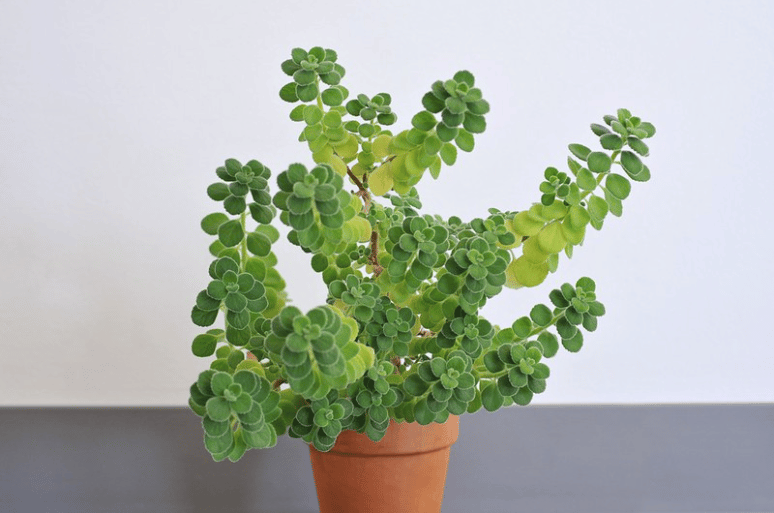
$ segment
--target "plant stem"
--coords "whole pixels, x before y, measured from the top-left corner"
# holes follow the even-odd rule
[[[371,253],[369,257],[369,262],[373,267],[374,276],[379,276],[383,270],[381,266],[378,262],[378,231],[373,230],[371,236]]]
[[[244,272],[246,267],[247,254],[246,237],[244,237],[240,243],[241,257],[240,268],[240,272]],[[240,215],[240,221],[243,233],[246,232],[246,211]]]
[[[364,174],[363,181],[361,181],[347,166],[347,174],[352,180],[358,188],[358,192],[356,194],[363,200],[364,206],[363,210],[365,214],[368,214],[372,203],[370,193],[364,184],[367,180],[367,174]],[[373,270],[374,276],[379,276],[384,269],[378,264],[378,232],[375,228],[372,232],[370,242],[371,248],[371,252],[368,260],[369,264],[373,266]]]

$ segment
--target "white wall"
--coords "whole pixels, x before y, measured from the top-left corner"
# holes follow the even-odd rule
[[[278,68],[293,46],[335,48],[348,72],[344,83],[354,93],[391,92],[401,125],[405,127],[431,83],[464,68],[472,70],[492,106],[487,133],[478,138],[476,151],[419,188],[428,211],[471,218],[491,206],[519,211],[538,199],[542,169],[565,162],[568,142],[594,143],[588,124],[624,105],[659,128],[651,144],[652,182],[636,185],[621,219],[613,219],[538,289],[505,292],[484,311],[494,323],[510,324],[557,285],[587,274],[595,278],[608,313],[577,356],[564,352],[554,359],[548,389],[535,404],[774,401],[774,345],[771,338],[772,272],[772,157],[774,2],[378,2],[86,2],[3,1],[0,10],[0,405],[183,405],[189,385],[207,364],[189,354],[190,339],[200,331],[188,319],[195,295],[206,284],[209,238],[198,230],[199,219],[216,206],[204,195],[215,168],[227,157],[262,159],[276,174],[293,161],[311,161],[277,92],[287,79]],[[285,242],[276,248],[295,303],[305,309],[323,302],[325,288],[298,249]]]

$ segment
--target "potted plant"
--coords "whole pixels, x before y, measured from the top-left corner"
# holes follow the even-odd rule
[[[297,47],[280,68],[293,79],[280,90],[280,98],[295,105],[289,117],[301,127],[299,139],[308,145],[315,165],[292,164],[277,175],[275,192],[269,187],[270,170],[258,161],[225,160],[207,194],[225,209],[205,216],[200,226],[216,239],[210,246],[209,284],[198,295],[191,316],[197,326],[211,327],[222,312],[225,326],[209,330],[193,339],[192,351],[198,357],[217,357],[190,388],[190,408],[202,418],[205,446],[215,460],[239,460],[247,449],[272,447],[285,432],[310,444],[321,511],[439,511],[450,445],[457,439],[458,416],[483,408],[491,412],[513,404],[525,405],[545,389],[550,367],[545,363],[562,347],[576,353],[606,310],[597,299],[594,280],[585,277],[549,292],[547,304],[539,304],[508,326],[493,325],[481,315],[481,308],[504,288],[535,287],[557,269],[561,252],[570,258],[590,227],[600,230],[607,215],[620,216],[633,181],[648,181],[650,172],[640,159],[650,151],[643,140],[655,135],[654,127],[623,108],[591,127],[602,149],[571,143],[566,172],[549,166],[540,185],[540,200],[521,212],[490,209],[487,216],[470,220],[423,214],[415,185],[427,174],[437,180],[443,166],[455,165],[459,151],[472,152],[476,136],[485,131],[489,106],[469,71],[459,71],[449,80],[432,83],[408,129],[392,132],[396,119],[388,93],[351,95],[340,82],[345,73],[334,51],[317,47],[306,51]],[[272,224],[277,216],[289,229],[288,240],[310,256],[311,265],[328,286],[328,298],[306,313],[289,304],[272,247],[280,235]],[[387,456],[412,454],[419,462]]]

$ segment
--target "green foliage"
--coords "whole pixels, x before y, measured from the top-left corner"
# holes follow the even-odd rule
[[[651,152],[645,141],[655,134],[654,126],[622,108],[590,127],[599,144],[570,143],[566,169],[547,167],[539,184],[540,200],[521,212],[489,209],[488,214],[468,221],[424,214],[416,187],[427,171],[436,180],[442,168],[464,160],[485,128],[489,106],[470,71],[458,71],[451,79],[433,82],[407,127],[393,134],[397,119],[389,93],[353,95],[340,83],[346,74],[333,50],[316,47],[307,50],[296,48],[280,68],[292,80],[280,89],[280,98],[294,104],[289,117],[300,126],[299,140],[308,147],[314,165],[292,164],[276,177],[276,191],[269,190],[270,170],[255,159],[243,164],[231,158],[215,170],[219,180],[207,187],[207,195],[221,207],[200,220],[201,229],[212,238],[208,285],[197,294],[191,316],[194,323],[207,329],[193,338],[190,349],[195,356],[214,359],[191,387],[189,405],[202,418],[205,446],[216,460],[238,460],[247,449],[271,447],[284,432],[328,452],[343,429],[351,429],[381,441],[391,420],[422,423],[445,422],[449,416],[528,403],[545,390],[549,369],[545,362],[562,348],[575,353],[583,346],[585,332],[594,332],[606,308],[597,299],[595,281],[585,277],[551,291],[545,304],[539,304],[504,328],[491,324],[480,310],[503,289],[537,286],[558,269],[561,253],[571,258],[576,247],[584,243],[588,226],[600,231],[609,214],[619,217],[635,183],[648,181],[651,173],[642,160]],[[272,224],[278,211],[289,241],[309,255],[310,264],[328,287],[325,302],[305,313],[288,303],[273,247],[281,234]],[[222,328],[211,328],[222,311]]]
[[[409,374],[403,383],[403,389],[405,393],[418,399],[414,406],[414,417],[419,424],[425,425],[435,421],[445,421],[449,414],[460,415],[465,412],[469,404],[476,396],[475,387],[477,380],[472,372],[473,360],[462,351],[452,351],[446,358],[438,356],[419,364],[415,373]]]
[[[352,422],[353,404],[348,398],[339,398],[337,391],[333,390],[323,398],[312,401],[310,405],[303,406],[297,412],[289,431],[289,436],[296,438],[302,438],[305,442],[313,444],[317,450],[327,452],[332,448],[340,432]]]
[[[201,373],[196,383],[191,386],[189,404],[194,412],[202,417],[205,447],[211,453],[214,460],[220,461],[228,457],[232,462],[240,459],[246,449],[273,447],[277,442],[277,431],[284,431],[280,406],[280,396],[266,379],[249,370],[239,370],[232,374],[225,372],[208,370]]]
[[[361,379],[347,388],[347,395],[351,397],[354,404],[353,414],[350,429],[366,433],[371,440],[378,441],[382,439],[389,425],[390,418],[389,409],[401,403],[404,397],[403,392],[395,385],[391,385],[388,381],[388,377],[393,374],[395,368],[390,362],[380,362],[379,364],[369,369]]]
[[[379,353],[392,353],[400,357],[409,356],[409,344],[413,338],[412,328],[415,323],[415,316],[410,308],[399,308],[386,296],[381,296],[373,308],[372,314],[369,320],[363,323],[360,333],[361,340]]]

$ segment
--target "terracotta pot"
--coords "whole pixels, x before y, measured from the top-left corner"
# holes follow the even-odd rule
[[[459,418],[451,415],[445,424],[433,424],[422,426],[416,423],[397,423],[392,420],[383,439],[377,443],[371,441],[366,435],[347,430],[340,434],[334,447],[330,452],[322,453],[310,446],[310,455],[321,513],[440,513],[451,445],[457,441],[459,430]]]

